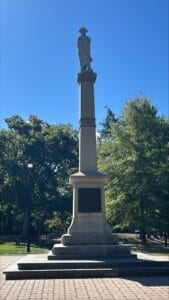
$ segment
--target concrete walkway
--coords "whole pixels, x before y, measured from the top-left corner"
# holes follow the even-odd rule
[[[169,277],[135,277],[124,279],[126,278],[105,278],[75,279],[58,279],[36,280],[30,280],[6,281],[2,271],[13,263],[20,259],[22,255],[12,255],[8,256],[0,256],[0,300],[13,300],[18,299],[22,300],[31,299],[42,299],[65,300],[86,300],[93,299],[102,300],[123,300],[121,299],[136,300],[138,299],[143,300],[145,299],[150,300],[169,300]]]

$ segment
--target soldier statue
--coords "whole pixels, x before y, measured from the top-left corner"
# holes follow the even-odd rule
[[[86,28],[82,27],[79,31],[81,34],[78,38],[77,44],[78,48],[78,53],[80,61],[81,71],[82,72],[93,72],[90,65],[92,61],[92,59],[90,53],[90,44],[91,40],[86,34],[86,33],[88,30]]]

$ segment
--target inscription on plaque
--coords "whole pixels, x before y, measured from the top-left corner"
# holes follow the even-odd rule
[[[78,196],[79,212],[84,213],[88,213],[101,212],[101,189],[99,188],[79,188],[78,191]]]

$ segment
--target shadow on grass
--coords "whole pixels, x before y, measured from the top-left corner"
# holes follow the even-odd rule
[[[132,245],[132,249],[133,251],[137,251],[149,254],[154,254],[161,255],[166,254],[164,255],[169,255],[169,246],[166,247],[163,240],[154,238],[148,239],[146,244],[143,244],[138,236],[129,234],[130,235],[125,234],[121,234],[120,233],[119,238],[122,243],[130,244]]]
[[[149,254],[153,254],[162,255],[164,254],[169,255],[169,247],[165,247],[161,245],[162,246],[150,244],[143,245],[141,244],[137,244],[132,246],[132,250],[141,252]]]

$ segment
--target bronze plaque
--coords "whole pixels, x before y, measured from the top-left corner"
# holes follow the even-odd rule
[[[88,213],[101,212],[101,189],[99,188],[79,188],[78,191],[78,196],[79,212],[82,213]]]

